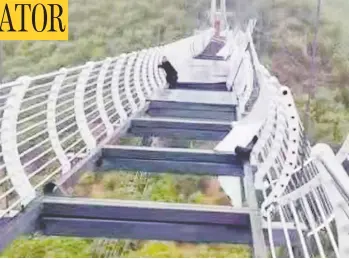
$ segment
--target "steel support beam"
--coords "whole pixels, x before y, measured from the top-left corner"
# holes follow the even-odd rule
[[[183,118],[200,119],[207,120],[232,121],[236,121],[236,109],[234,105],[221,105],[209,104],[187,103],[181,103],[166,101],[152,101],[147,112],[148,115],[155,117],[164,117]]]
[[[249,206],[251,209],[250,215],[253,244],[254,257],[260,258],[264,258],[268,256],[268,253],[264,236],[264,233],[262,225],[262,218],[258,204],[255,187],[254,186],[254,179],[252,170],[251,166],[248,162],[244,162],[244,171],[245,175],[244,180],[244,185],[246,194],[246,198]],[[280,235],[282,236],[281,230]]]
[[[229,225],[243,227],[249,227],[249,217],[250,210],[247,208],[234,208],[230,206],[223,206],[173,203],[145,201],[120,200],[112,199],[100,199],[61,197],[50,197],[48,196],[43,199],[43,204],[42,217],[60,217],[83,218],[111,220],[152,221],[178,223],[212,224]]]
[[[208,120],[231,121],[236,120],[236,103],[232,100],[231,92],[204,91],[187,90],[166,90],[158,93],[149,99],[150,103],[147,114],[154,117],[169,117],[180,118],[203,119]]]
[[[36,199],[30,203],[21,213],[13,218],[4,218],[0,219],[0,252],[2,251],[10,244],[19,236],[26,235],[33,233],[38,228],[40,212],[41,212],[41,199]]]
[[[228,206],[215,206],[205,205],[183,204],[142,201],[108,200],[102,200],[82,198],[52,197],[46,197],[43,201],[40,227],[43,234],[47,235],[98,238],[155,240],[169,240],[185,242],[202,242],[252,245],[253,236],[251,232],[250,221],[251,210],[247,208],[235,208]],[[286,244],[282,229],[277,226],[273,230],[274,244],[278,246]],[[289,231],[293,242],[297,242],[296,231],[293,227]],[[267,235],[265,228],[261,234]]]
[[[225,82],[219,83],[190,83],[182,82],[177,84],[176,89],[196,90],[217,91],[227,91],[226,83]]]
[[[204,175],[215,175],[243,176],[243,172],[242,163],[238,160],[234,154],[218,154],[210,150],[180,149],[182,148],[161,148],[145,147],[123,146],[105,146],[102,150],[102,164],[98,171],[116,170],[117,169],[122,170],[156,172],[161,173],[195,174]]]
[[[97,200],[73,198],[53,198],[44,199],[43,210],[41,217],[44,235],[52,235],[90,237],[123,238],[150,240],[172,240],[186,242],[219,242],[241,244],[251,244],[252,240],[249,225],[249,214],[247,209],[235,209],[231,207],[210,206],[131,201],[105,200]]]
[[[217,141],[221,140],[228,134],[231,129],[231,124],[227,122],[211,121],[206,121],[184,120],[180,119],[160,118],[137,118],[132,121],[131,126],[128,133],[138,136],[175,137],[186,138],[184,139],[206,140]]]

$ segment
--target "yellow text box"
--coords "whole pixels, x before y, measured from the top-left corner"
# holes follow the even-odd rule
[[[68,40],[68,0],[0,0],[0,40]]]

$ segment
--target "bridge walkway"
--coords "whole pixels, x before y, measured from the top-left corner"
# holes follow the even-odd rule
[[[208,85],[191,83],[191,90],[163,90],[148,100],[147,108],[131,120],[128,129],[124,132],[130,137],[139,137],[143,139],[141,146],[131,146],[108,144],[102,147],[101,155],[98,165],[94,167],[94,171],[100,173],[108,171],[126,170],[131,173],[137,171],[156,173],[190,174],[203,175],[244,177],[244,167],[242,161],[233,153],[226,153],[222,154],[211,149],[200,149],[164,147],[151,146],[153,137],[174,137],[185,140],[220,141],[231,131],[231,122],[236,120],[236,106],[231,99],[231,92],[220,90],[221,84],[210,84],[210,90],[206,90]],[[216,206],[135,201],[109,200],[98,200],[82,198],[56,197],[45,197],[42,202],[41,221],[42,230],[45,235],[109,238],[128,238],[152,240],[172,240],[184,242],[205,242],[253,245],[253,239],[250,218],[254,210],[247,207]],[[275,225],[273,232],[279,239],[278,243],[282,244],[284,240],[281,229]],[[261,233],[267,235],[266,225]],[[185,87],[179,83],[179,88]],[[217,91],[213,91],[215,86],[217,86]]]
[[[214,140],[221,141],[224,137],[231,129],[230,123],[236,119],[236,106],[231,100],[231,92],[213,91],[179,90],[166,90],[161,91],[153,97],[149,98],[149,102],[145,111],[134,118],[130,122],[130,126],[126,133],[145,139],[153,137],[165,136],[169,137],[173,134],[183,139],[204,140]],[[102,146],[102,151],[100,163],[96,169],[98,172],[112,170],[122,170],[156,172],[170,172],[182,174],[221,175],[230,176],[243,176],[242,164],[238,160],[234,154],[221,154],[217,153],[212,150],[204,150],[180,148],[166,148],[143,146],[133,146],[111,145]],[[199,84],[199,88],[203,85]]]

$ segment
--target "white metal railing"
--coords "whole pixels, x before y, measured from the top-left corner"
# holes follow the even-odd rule
[[[273,84],[268,87],[275,87],[276,94],[269,96],[269,111],[262,126],[256,135],[259,137],[251,156],[251,163],[258,167],[255,176],[255,186],[263,193],[263,200],[261,204],[261,214],[270,223],[269,232],[269,240],[271,255],[275,257],[293,257],[301,255],[307,257],[333,257],[348,256],[345,242],[340,242],[344,237],[339,224],[347,225],[349,221],[343,214],[340,204],[347,209],[348,204],[345,198],[346,190],[335,184],[339,171],[344,169],[336,159],[329,160],[328,152],[320,157],[311,147],[307,139],[292,96],[290,89],[277,84],[273,78]],[[285,239],[286,254],[280,254],[281,249],[274,246],[273,234],[271,230],[271,222],[281,222]],[[293,223],[297,234],[291,233],[286,227],[286,223]],[[308,225],[308,231],[301,230],[301,223]],[[316,148],[318,153],[324,147],[320,145]],[[330,163],[332,169],[322,165]],[[346,175],[341,178],[348,182],[348,178]],[[262,70],[260,65],[256,64],[256,68]],[[259,87],[266,87],[263,83]]]
[[[349,252],[347,243],[349,226],[349,179],[341,164],[348,155],[347,140],[336,157],[328,146],[320,144],[312,148],[307,139],[292,96],[290,89],[281,85],[259,62],[252,39],[252,32],[256,22],[251,20],[246,32],[238,32],[236,39],[236,47],[230,62],[230,69],[227,81],[227,89],[233,89],[233,95],[237,96],[239,121],[233,124],[233,128],[230,134],[216,147],[217,151],[233,151],[237,145],[245,146],[251,141],[253,136],[257,136],[258,140],[252,151],[250,161],[257,169],[255,173],[255,188],[262,193],[262,198],[259,202],[261,215],[267,223],[268,231],[267,242],[271,257],[347,257]],[[275,238],[280,238],[272,229],[274,224],[279,224],[283,233],[285,242],[283,247],[274,247]],[[228,195],[237,186],[229,186],[222,184]],[[286,227],[291,223],[293,228]]]
[[[227,78],[227,89],[231,89],[237,101],[238,119],[242,119],[247,111],[249,112],[259,94],[258,79],[255,73],[255,67],[259,65],[259,63],[252,39],[252,35],[256,22],[255,20],[251,20],[246,30],[246,32],[238,31],[234,33],[234,38],[229,39],[236,42],[234,44],[227,42],[234,47],[229,61],[229,72]]]
[[[115,57],[96,62],[89,62],[81,66],[70,68],[63,68],[55,72],[34,77],[22,77],[13,82],[0,85],[0,123],[1,129],[0,148],[0,218],[12,216],[35,197],[44,184],[69,171],[76,163],[82,159],[102,141],[109,136],[124,122],[144,105],[147,97],[166,85],[164,74],[157,66],[162,57],[162,47],[157,47]]]
[[[307,257],[332,257],[347,256],[346,243],[339,240],[347,237],[338,226],[338,220],[345,225],[349,224],[349,219],[343,216],[343,208],[339,207],[340,203],[347,210],[348,204],[345,198],[346,190],[335,184],[339,169],[344,170],[340,163],[335,159],[329,160],[328,152],[320,158],[314,152],[306,138],[290,89],[277,84],[274,78],[271,82],[269,74],[261,71],[265,68],[257,67],[267,78],[260,84],[260,88],[267,87],[275,87],[275,94],[269,94],[269,108],[263,124],[256,133],[258,140],[254,147],[251,157],[251,163],[258,167],[255,176],[255,186],[263,193],[263,200],[261,204],[261,214],[267,221],[269,225],[269,240],[271,255],[275,257],[293,257],[301,255]],[[274,246],[273,234],[271,227],[273,222],[281,222],[285,239],[286,254],[280,254],[281,248]],[[292,233],[286,228],[286,223],[293,223],[297,234]],[[305,224],[309,227],[307,231],[301,230],[301,224]],[[332,170],[322,164],[332,164]],[[348,176],[342,176],[344,180],[348,181]],[[317,150],[324,147],[320,145]],[[264,84],[269,82],[268,86]]]

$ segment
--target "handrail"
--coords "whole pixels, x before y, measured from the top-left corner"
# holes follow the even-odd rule
[[[239,103],[240,121],[234,123],[231,132],[215,149],[222,152],[234,151],[236,146],[245,146],[251,142],[253,136],[259,137],[252,150],[250,162],[256,167],[255,180],[255,186],[263,195],[260,208],[269,225],[276,222],[280,222],[285,236],[285,247],[289,257],[295,256],[292,238],[298,238],[301,257],[319,256],[324,257],[329,254],[337,257],[342,256],[347,257],[349,248],[345,241],[349,235],[343,229],[349,228],[349,220],[344,212],[349,211],[349,183],[349,179],[341,164],[347,155],[348,139],[343,146],[336,159],[332,151],[321,144],[311,148],[308,140],[303,137],[305,133],[294,102],[290,89],[281,85],[260,63],[251,37],[252,31],[255,26],[255,21],[250,21],[246,34],[240,33],[240,39],[236,39],[238,51],[233,54],[227,83],[228,87],[232,86]],[[253,78],[258,83],[253,85],[258,93],[249,110],[246,109],[246,100],[252,98],[251,86],[246,87],[246,77]],[[242,53],[250,53],[255,75],[250,71],[246,74],[244,62],[248,63]],[[295,224],[298,233],[297,237],[291,237],[285,226],[291,222]],[[273,233],[269,227],[269,242],[272,256],[276,258],[277,248],[273,246]],[[300,229],[300,224],[306,224],[310,235],[304,235],[304,230]],[[339,240],[337,243],[332,224],[335,221]],[[223,183],[222,187],[227,190],[227,196],[235,186],[230,187]],[[326,246],[322,243],[324,238],[328,240]],[[313,238],[311,247],[309,246],[310,238]],[[223,177],[220,181],[224,181]]]
[[[1,97],[6,102],[0,102],[1,141],[0,146],[2,151],[0,161],[0,219],[5,216],[13,216],[24,206],[34,199],[44,185],[58,175],[65,174],[79,161],[85,157],[104,139],[112,134],[116,128],[145,105],[145,98],[142,94],[150,95],[160,87],[165,87],[163,72],[156,68],[162,54],[162,47],[147,49],[130,54],[95,62],[89,62],[84,65],[65,69],[38,76],[21,78],[15,81],[0,85],[2,90]]]

